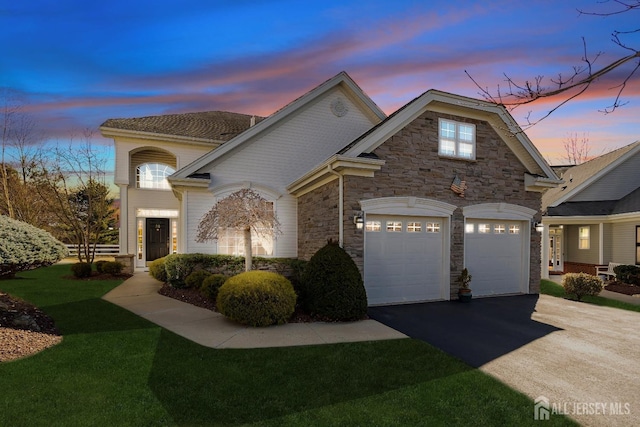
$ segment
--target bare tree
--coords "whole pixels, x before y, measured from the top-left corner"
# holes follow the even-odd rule
[[[257,236],[271,237],[280,232],[280,225],[274,212],[272,204],[251,189],[242,189],[218,201],[203,217],[198,226],[196,241],[201,242],[210,241],[218,239],[220,231],[226,229],[232,229],[243,232],[245,259],[245,270],[249,272],[252,268],[252,230]]]
[[[565,160],[572,165],[577,165],[583,163],[589,159],[590,148],[591,150],[589,139],[587,135],[583,133],[582,137],[579,137],[577,132],[572,134],[569,134],[563,142],[563,146],[565,150]]]
[[[43,157],[43,163],[39,166],[35,179],[37,183],[36,188],[42,199],[46,201],[50,212],[54,213],[60,228],[65,235],[64,240],[78,246],[78,257],[80,261],[93,262],[96,246],[102,235],[108,229],[108,220],[113,213],[108,187],[106,183],[105,162],[92,147],[93,131],[84,130],[80,141],[74,141],[74,135],[67,147],[57,145],[48,156]]]
[[[587,91],[595,81],[619,69],[626,64],[636,62],[628,72],[621,78],[616,86],[617,92],[612,104],[601,110],[605,114],[611,113],[626,103],[620,99],[629,82],[637,73],[640,68],[640,52],[639,47],[632,47],[625,40],[625,36],[640,32],[640,28],[621,31],[615,29],[612,33],[612,42],[629,53],[597,70],[594,63],[601,57],[602,51],[589,56],[586,39],[582,37],[583,47],[582,65],[573,66],[571,72],[567,74],[558,73],[557,77],[547,79],[541,75],[523,82],[518,82],[506,73],[504,74],[506,87],[498,86],[496,90],[481,86],[465,69],[465,72],[478,88],[482,97],[486,100],[506,107],[511,110],[523,105],[529,104],[540,99],[558,97],[559,101],[539,118],[532,118],[530,111],[526,117],[525,129],[537,124],[552,114],[558,109]],[[592,15],[604,17],[614,16],[623,13],[640,11],[640,0],[607,0],[603,3],[610,3],[615,5],[616,9],[606,12],[589,12],[578,10],[581,15]]]

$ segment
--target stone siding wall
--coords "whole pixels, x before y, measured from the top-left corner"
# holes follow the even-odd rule
[[[527,207],[539,211],[541,207],[541,193],[525,191],[524,176],[526,169],[487,122],[432,112],[426,112],[389,139],[373,152],[387,163],[372,178],[345,176],[344,237],[344,246],[359,266],[363,267],[363,231],[357,231],[349,220],[361,209],[359,202],[363,200],[384,197],[411,196],[439,200],[458,206],[453,215],[451,227],[451,291],[453,296],[459,287],[454,281],[463,267],[464,247],[464,220],[461,207],[482,203],[503,202]],[[472,161],[442,157],[438,154],[438,117],[461,122],[476,124],[476,159]],[[539,293],[540,269],[540,233],[531,230],[530,292]],[[465,198],[461,198],[449,188],[456,174],[466,182],[468,187],[465,193]],[[334,183],[335,198],[331,197],[331,207],[337,202],[337,190]],[[317,194],[312,197],[320,203],[321,197]],[[541,217],[539,212],[533,219],[540,221]],[[301,227],[305,224],[305,217],[301,217]],[[314,210],[327,209],[316,205]]]
[[[326,244],[328,239],[338,240],[339,236],[338,223],[338,204],[339,192],[338,181],[337,179],[325,185],[298,198],[298,258],[306,260],[309,260],[314,253]]]
[[[382,197],[411,196],[439,200],[459,207],[453,213],[451,228],[451,293],[453,298],[459,286],[454,281],[463,267],[464,253],[464,218],[462,214],[462,207],[482,203],[503,202],[527,207],[539,211],[534,219],[540,222],[541,193],[525,191],[524,180],[525,168],[496,132],[486,122],[427,111],[377,148],[373,153],[387,162],[373,178],[344,176],[344,248],[351,255],[361,271],[364,263],[364,232],[355,228],[351,218],[361,210],[360,201]],[[308,259],[331,238],[338,239],[338,181],[336,180],[303,196],[298,199],[298,226],[299,258]],[[438,153],[438,117],[461,122],[476,124],[476,159],[472,161],[442,157]],[[540,281],[540,234],[532,230],[529,292],[538,293]],[[467,182],[467,188],[463,199],[451,190],[451,183],[456,175]]]

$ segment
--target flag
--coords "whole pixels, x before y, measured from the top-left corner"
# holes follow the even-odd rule
[[[464,198],[464,192],[467,188],[466,181],[462,180],[456,175],[450,187],[453,192]]]

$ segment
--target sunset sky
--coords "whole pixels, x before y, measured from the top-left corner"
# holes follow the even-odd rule
[[[611,42],[611,32],[640,29],[640,10],[607,17],[578,14],[577,8],[589,12],[620,10],[616,3],[592,0],[534,1],[385,1],[250,1],[162,0],[146,1],[28,0],[3,3],[0,7],[0,86],[12,89],[36,118],[44,133],[52,140],[63,140],[74,130],[97,127],[108,118],[131,117],[193,111],[222,110],[266,116],[344,69],[388,115],[429,88],[479,98],[478,89],[465,73],[465,69],[482,85],[494,91],[498,85],[504,88],[504,72],[517,81],[570,74],[574,65],[582,65],[584,36],[589,56],[602,52],[594,65],[595,70],[630,53]],[[629,83],[621,99],[627,104],[610,115],[599,112],[612,104],[618,89],[611,89],[637,65],[637,61],[620,69],[582,96],[526,132],[550,163],[561,163],[564,153],[561,143],[571,134],[587,135],[594,155],[640,140],[640,73]],[[555,104],[540,102],[513,110],[512,115],[523,126],[528,111],[535,120]],[[110,140],[96,139],[107,157],[113,158]],[[624,37],[631,47],[640,48],[640,32]]]

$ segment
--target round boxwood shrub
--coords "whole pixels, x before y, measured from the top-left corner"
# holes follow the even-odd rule
[[[100,260],[95,262],[96,270],[99,273],[104,273],[103,266],[109,261],[104,260]]]
[[[621,282],[629,284],[637,284],[638,277],[636,277],[640,275],[640,267],[633,265],[618,265],[613,269],[616,275],[616,279]]]
[[[164,258],[159,258],[153,261],[149,265],[149,273],[152,277],[161,282],[166,283],[167,281],[167,274],[165,264],[166,257],[162,257]]]
[[[340,321],[358,320],[363,318],[367,311],[367,298],[361,274],[351,257],[336,242],[331,241],[317,252],[316,252],[306,266],[302,276],[302,287],[304,302],[304,308],[312,315],[320,316],[331,320]]]
[[[584,273],[566,273],[562,280],[562,284],[567,294],[574,294],[579,302],[583,296],[593,296],[597,295],[602,291],[604,284],[602,279],[596,276]]]
[[[212,274],[208,271],[202,270],[196,270],[188,275],[185,279],[185,288],[200,289],[204,280]]]
[[[76,278],[83,278],[90,277],[92,273],[92,265],[91,263],[83,262],[80,262],[76,263],[71,266],[71,270],[73,274]]]
[[[102,266],[102,272],[112,275],[117,275],[121,273],[124,266],[122,263],[115,261],[108,261],[110,262],[105,262]]]
[[[296,294],[290,281],[283,276],[276,273],[264,271],[249,271],[230,278],[220,287],[217,298],[217,308],[220,313],[229,318],[242,324],[253,326],[266,326],[286,323],[295,310]]]
[[[210,274],[202,283],[200,290],[201,294],[207,298],[216,301],[219,290],[221,286],[225,283],[228,278],[227,276],[220,274]]]

